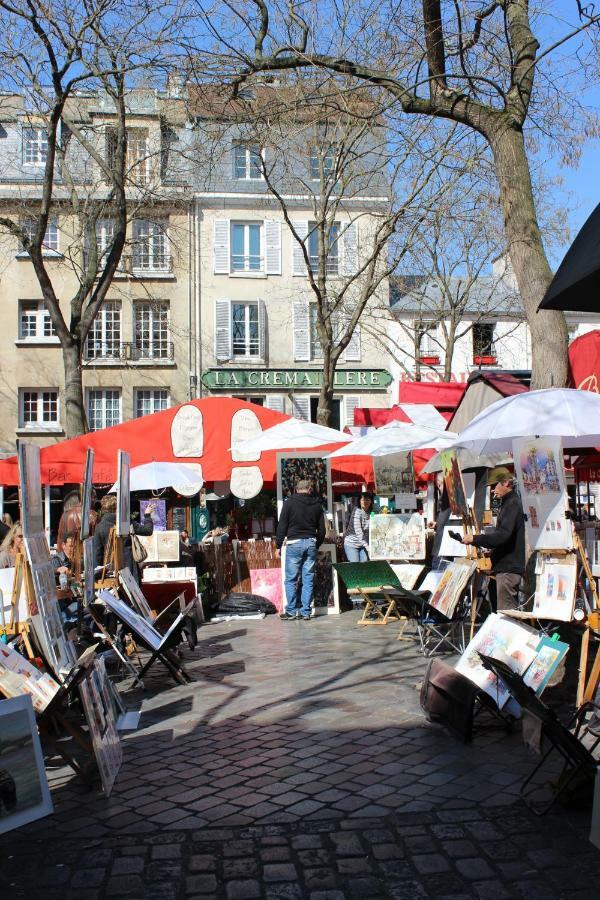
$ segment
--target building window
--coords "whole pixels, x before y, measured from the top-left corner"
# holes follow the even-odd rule
[[[485,362],[491,363],[496,361],[496,355],[494,338],[495,326],[493,323],[475,323],[472,329],[474,364],[480,364]]]
[[[169,399],[169,393],[168,389],[135,389],[134,394],[134,413],[135,417],[140,417],[164,410],[168,408],[170,404]]]
[[[47,129],[40,127],[25,127],[23,130],[23,162],[28,165],[43,166],[46,161],[48,149]]]
[[[260,357],[259,321],[259,312],[258,303],[237,303],[233,302],[231,306],[232,310],[232,348],[234,357]]]
[[[118,302],[110,301],[104,303],[98,311],[87,336],[86,345],[86,359],[117,358],[121,357],[121,308]]]
[[[239,144],[234,147],[234,177],[237,179],[242,179],[246,180],[262,178],[262,161],[261,150],[258,145],[253,145]]]
[[[329,230],[325,228],[326,275],[337,275],[339,272],[339,223],[333,223]],[[314,273],[318,272],[319,260],[318,231],[316,222],[309,222],[308,247],[311,271]]]
[[[432,364],[438,364],[440,360],[440,346],[437,337],[437,326],[421,323],[416,327],[417,333],[419,360],[425,362]]]
[[[133,224],[133,254],[132,261],[134,270],[160,272],[170,272],[170,259],[167,230],[166,224],[147,220],[135,220]]]
[[[43,301],[38,301],[20,300],[19,321],[19,340],[26,340],[35,341],[56,340],[56,330],[49,313]]]
[[[59,233],[57,219],[49,219],[47,225],[46,231],[43,239],[42,246],[43,252],[56,253],[59,251]],[[27,218],[22,221],[22,228],[29,242],[33,241],[37,228],[37,219],[31,218]]]
[[[115,223],[113,219],[108,218],[97,220],[95,229],[96,233],[97,251],[98,258],[97,265],[100,271],[104,265],[113,243],[115,231]],[[89,264],[89,241],[86,233],[84,237],[84,268],[87,269]],[[122,263],[122,259],[119,268]]]
[[[31,390],[25,389],[20,392],[20,408],[19,423],[21,428],[39,428],[54,427],[59,425],[59,399],[58,390],[52,389],[39,389]]]
[[[149,183],[150,177],[150,161],[148,131],[144,129],[127,129],[127,146],[125,164],[125,177],[132,183],[140,185]],[[117,135],[115,129],[108,129],[106,133],[107,140],[106,155],[108,166],[113,171],[115,167]]]
[[[87,411],[88,425],[91,431],[99,430],[117,424],[121,423],[121,392],[117,389],[89,389],[87,397]]]
[[[262,227],[261,223],[231,222],[231,272],[257,272],[262,271],[261,238]]]
[[[330,178],[334,170],[335,162],[335,152],[333,147],[328,147],[324,149],[315,148],[311,149],[310,158],[310,177],[314,180],[320,180],[322,174],[324,179]]]
[[[310,360],[314,361],[323,360],[323,353],[318,334],[317,327],[317,314],[318,310],[316,304],[313,303],[309,305],[310,327]]]
[[[169,338],[169,302],[141,302],[135,304],[134,313],[134,326],[135,332],[134,353],[135,359],[168,359],[172,356]]]

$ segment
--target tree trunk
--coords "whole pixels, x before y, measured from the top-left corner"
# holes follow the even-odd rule
[[[317,413],[317,424],[322,425],[327,427],[331,427],[333,390],[333,386],[335,371],[335,365],[325,360],[323,367],[322,384],[319,395]]]
[[[74,338],[70,343],[62,346],[65,378],[65,384],[64,401],[65,405],[64,418],[66,437],[71,438],[88,432],[87,422],[85,413],[84,396],[82,381],[81,348],[78,340]]]
[[[450,332],[447,337],[444,359],[444,367],[443,382],[450,382],[452,373],[452,367],[455,339],[455,328],[451,323],[450,328]]]
[[[491,128],[488,137],[494,156],[505,222],[505,228],[510,258],[530,330],[532,351],[532,388],[564,387],[568,379],[568,336],[564,314],[559,311],[536,311],[552,278],[552,274],[546,255],[536,215],[529,167],[521,131],[505,123],[500,127]]]

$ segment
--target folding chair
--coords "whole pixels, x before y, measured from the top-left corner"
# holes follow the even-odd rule
[[[591,708],[597,709],[594,704],[586,704],[578,710],[566,726],[561,723],[553,710],[544,703],[516,672],[504,663],[491,657],[479,654],[484,666],[502,680],[518,704],[540,722],[543,735],[551,745],[521,786],[520,796],[535,815],[541,816],[548,812],[561,796],[565,795],[571,787],[583,784],[591,788],[600,762],[593,754],[600,742],[600,730],[594,722],[585,724],[585,717]],[[549,785],[552,792],[550,800],[543,801],[535,798],[544,788],[532,781],[554,751],[563,758],[563,768],[558,777]],[[581,739],[587,732],[591,736],[593,745],[591,750],[583,744]]]
[[[448,619],[435,609],[429,606],[426,600],[423,601],[420,612],[415,620],[421,651],[425,657],[429,657],[439,652],[455,653],[462,654],[466,648],[468,642],[467,634],[470,629],[470,613],[471,607],[470,598],[465,594],[456,605],[452,618]]]

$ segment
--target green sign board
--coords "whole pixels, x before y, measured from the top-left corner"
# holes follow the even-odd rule
[[[315,369],[236,369],[220,368],[206,370],[202,376],[202,384],[209,390],[259,390],[264,389],[296,392],[303,390],[319,390],[322,384],[322,371]],[[362,369],[336,371],[334,378],[334,388],[342,390],[357,390],[374,391],[386,389],[392,383],[392,375],[385,369]]]

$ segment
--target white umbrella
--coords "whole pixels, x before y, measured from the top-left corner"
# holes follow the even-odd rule
[[[457,460],[462,471],[475,468],[493,468],[499,466],[512,465],[513,461],[512,456],[504,452],[488,455],[480,456],[465,448],[456,448]],[[429,460],[422,470],[423,474],[428,474],[441,472],[443,468],[441,460],[440,451]]]
[[[295,418],[291,418],[267,429],[254,438],[233,445],[229,450],[242,449],[245,454],[276,450],[290,450],[316,448],[324,445],[343,442],[347,443],[353,440],[351,436],[340,431],[311,422]]]
[[[133,467],[130,471],[130,491],[151,490],[158,490],[168,487],[183,488],[186,494],[195,487],[195,492],[199,491],[203,483],[202,475],[197,464],[192,469],[187,463],[161,462],[155,461]],[[111,488],[110,493],[117,492],[117,483]]]
[[[330,454],[330,458],[334,458],[359,455],[382,456],[403,452],[421,449],[445,449],[456,442],[457,435],[451,432],[442,431],[427,426],[397,421],[393,421],[354,441]]]
[[[491,405],[477,415],[467,427],[457,436],[456,447],[465,447],[477,454],[486,454],[512,450],[513,438],[541,436],[545,437],[562,436],[565,447],[572,448],[600,445],[600,394],[576,389],[563,389],[553,388],[522,393],[507,397]]]

